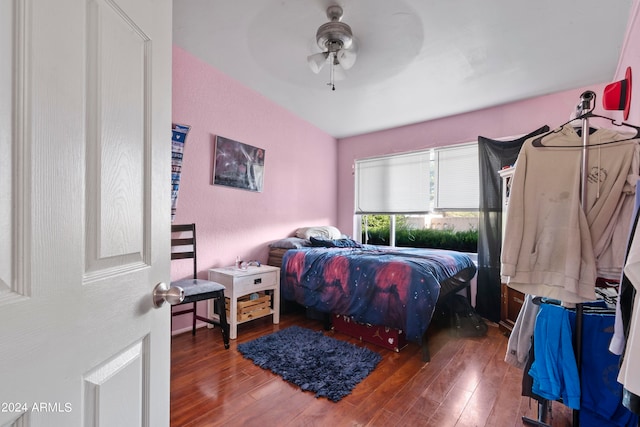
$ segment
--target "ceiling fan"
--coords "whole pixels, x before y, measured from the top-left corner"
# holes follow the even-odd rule
[[[355,64],[357,53],[356,45],[350,26],[342,22],[343,10],[339,5],[333,5],[328,7],[326,14],[330,21],[320,26],[316,33],[316,41],[322,52],[311,55],[307,57],[308,64],[313,72],[317,74],[323,69],[327,63],[330,67],[330,82],[327,84],[335,91],[335,86],[334,81],[344,78],[343,70],[348,70]]]

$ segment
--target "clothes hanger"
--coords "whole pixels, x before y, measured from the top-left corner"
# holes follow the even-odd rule
[[[594,144],[590,144],[589,147],[593,147],[611,144],[636,139],[640,137],[640,127],[624,122],[618,122],[614,119],[604,116],[595,114],[591,112],[587,112],[563,124],[557,128],[549,132],[538,137],[531,142],[534,147],[543,147],[552,148],[554,147],[547,146],[542,143],[542,140],[546,137],[550,135],[559,133],[566,125],[578,119],[593,118],[601,118],[610,121],[613,125],[621,127],[624,126],[631,128],[635,130],[635,134],[631,137],[619,140],[610,141]],[[578,145],[566,145],[560,146],[563,148],[569,147],[582,148],[582,144]]]
[[[583,312],[593,314],[610,314],[615,313],[615,308],[610,308],[606,305],[607,301],[600,299],[596,299],[596,300],[580,303],[583,307]],[[536,305],[540,306],[544,304],[557,306],[561,306],[565,309],[573,311],[577,308],[574,307],[564,306],[562,301],[546,297],[538,296],[534,296],[532,299],[532,303]]]
[[[532,142],[533,147],[542,147],[553,148],[542,144],[543,139],[547,136],[561,132],[564,127],[574,121],[591,118],[601,118],[610,121],[613,125],[621,127],[624,126],[629,127],[635,130],[635,134],[628,138],[589,145],[589,147],[593,147],[626,141],[636,139],[640,137],[640,127],[624,122],[618,122],[614,119],[609,117],[600,115],[593,113],[593,109],[595,108],[595,93],[591,91],[587,91],[582,94],[582,98],[581,105],[578,106],[579,115],[562,124],[557,128],[537,137]],[[581,148],[584,146],[580,145],[563,145],[562,148],[570,147]],[[590,106],[593,102],[594,106]],[[586,112],[582,113],[581,112],[586,110]]]

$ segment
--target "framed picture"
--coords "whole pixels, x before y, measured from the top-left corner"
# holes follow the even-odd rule
[[[262,192],[264,171],[265,151],[266,150],[216,135],[215,146],[215,152],[213,176],[213,184],[227,186],[257,192]]]

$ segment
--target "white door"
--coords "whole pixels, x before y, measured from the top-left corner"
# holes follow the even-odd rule
[[[169,422],[169,368],[170,354],[169,307],[152,309],[152,291],[156,283],[169,280],[171,76],[171,0],[0,0],[0,239],[0,426],[167,426]]]

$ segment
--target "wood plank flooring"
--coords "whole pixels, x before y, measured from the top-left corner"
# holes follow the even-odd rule
[[[224,349],[219,329],[199,329],[195,337],[188,332],[172,338],[171,395],[171,427],[247,426],[329,426],[333,427],[350,426],[522,426],[522,416],[537,418],[537,402],[521,396],[522,371],[503,362],[508,339],[500,333],[496,325],[490,325],[488,336],[481,338],[452,338],[445,329],[431,327],[429,332],[431,363],[422,363],[420,346],[412,343],[398,353],[359,341],[340,333],[325,331],[327,335],[373,349],[382,355],[383,359],[373,372],[355,388],[352,393],[336,403],[323,398],[317,400],[312,392],[305,392],[243,358],[235,348],[238,344],[292,325],[323,331],[322,322],[308,318],[302,313],[283,314],[279,325],[272,325],[270,316],[240,325],[237,340],[232,340],[229,350]],[[555,401],[552,405],[552,419],[547,418],[548,424],[558,427],[572,425],[572,411]]]

